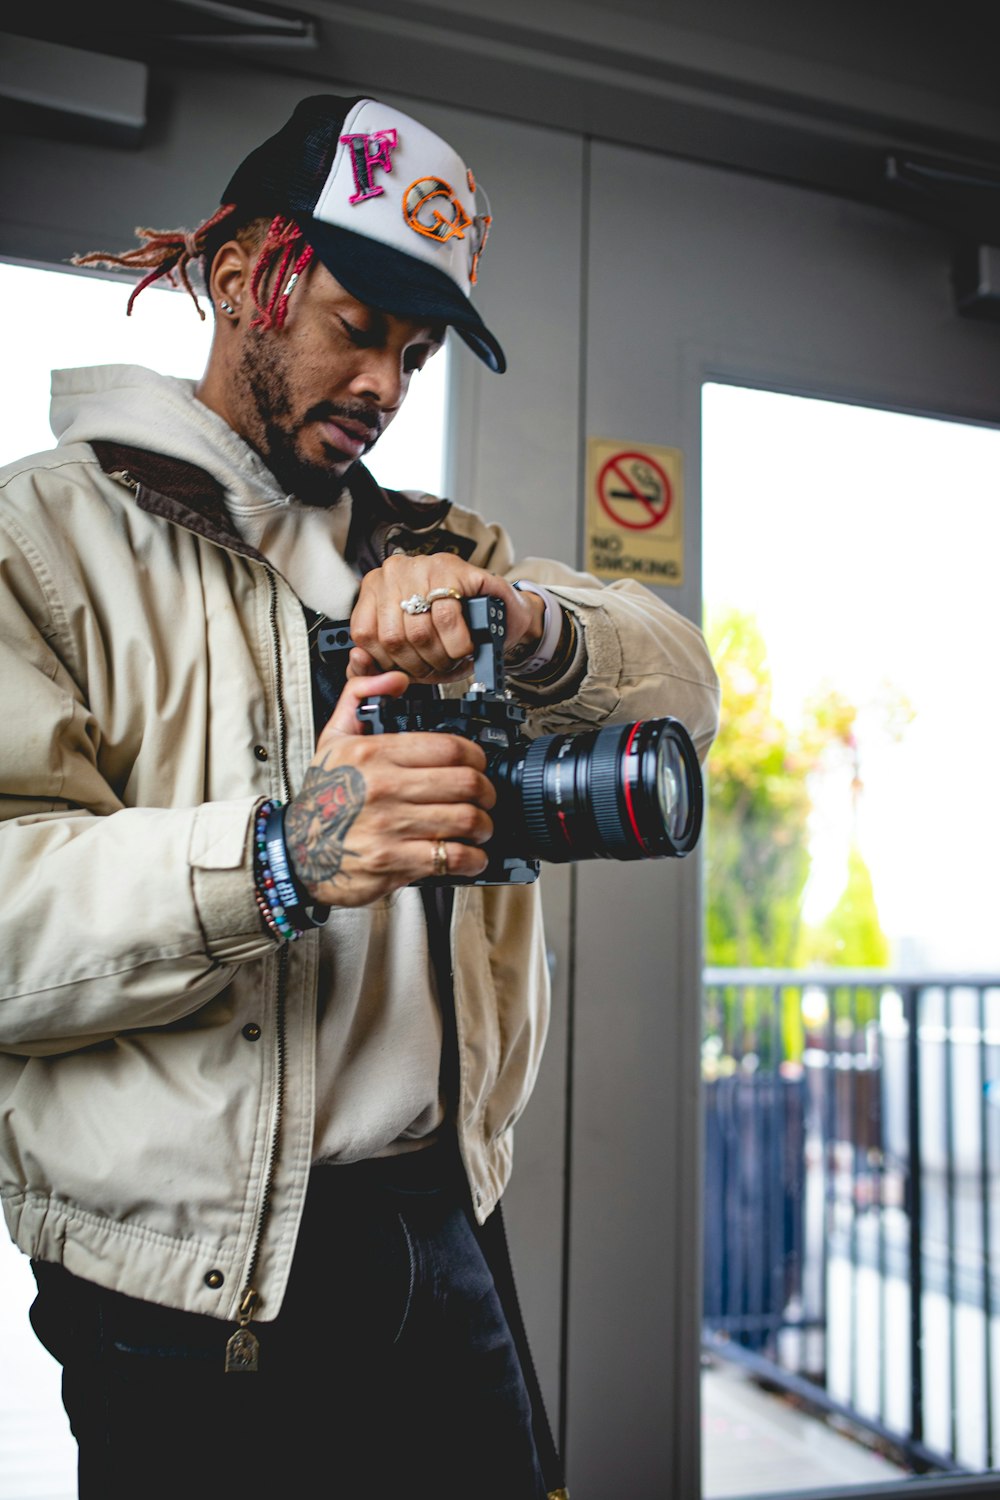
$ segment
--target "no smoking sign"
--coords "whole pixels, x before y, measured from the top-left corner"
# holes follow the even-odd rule
[[[682,480],[682,456],[679,450],[657,445],[628,445],[605,439],[590,439],[588,446],[588,489],[587,506],[588,570],[605,578],[633,577],[651,584],[679,585],[683,581]]]
[[[672,488],[669,478],[660,465],[646,452],[617,452],[605,461],[598,476],[597,489],[601,506],[612,522],[631,530],[647,530],[660,525],[667,517],[672,503]]]

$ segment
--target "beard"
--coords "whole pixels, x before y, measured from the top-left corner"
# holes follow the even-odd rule
[[[328,508],[338,503],[343,492],[343,475],[355,460],[327,447],[328,461],[312,461],[301,450],[303,432],[315,423],[341,418],[359,422],[378,432],[384,420],[379,409],[364,402],[348,403],[319,402],[298,418],[295,413],[288,357],[273,334],[263,331],[246,341],[233,377],[239,404],[245,418],[243,436],[255,449],[284,490],[305,505]]]

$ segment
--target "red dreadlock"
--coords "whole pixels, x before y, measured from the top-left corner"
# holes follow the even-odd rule
[[[103,252],[94,252],[71,258],[71,263],[78,266],[95,265],[115,265],[127,268],[152,268],[134,289],[127,304],[127,315],[131,314],[134,301],[141,291],[165,275],[174,287],[179,281],[191,297],[202,320],[206,315],[199,304],[187,272],[188,263],[203,254],[207,233],[232,212],[235,205],[225,205],[193,232],[178,230],[167,231],[137,227],[136,235],[147,243],[119,255]]]
[[[209,233],[236,209],[234,203],[223,206],[194,231],[137,228],[136,235],[146,243],[119,255],[106,252],[94,252],[70,258],[76,266],[102,265],[149,269],[148,273],[133,290],[127,305],[127,315],[131,314],[135,299],[146,287],[165,276],[174,287],[179,282],[191,297],[201,319],[205,317],[190,280],[187,269],[190,262],[204,254]],[[279,216],[272,221],[253,269],[250,290],[257,312],[250,327],[281,328],[287,311],[287,298],[299,276],[313,257],[312,247],[304,244],[302,231],[293,220]],[[277,262],[269,300],[265,308],[260,299],[261,288],[270,280]]]
[[[302,231],[294,221],[278,215],[272,221],[252,274],[250,292],[258,312],[250,327],[279,328],[284,324],[287,311],[287,298],[299,276],[312,259],[314,253],[311,246],[304,244]],[[260,290],[271,274],[280,255],[280,262],[273,277],[269,301],[265,308],[260,299]],[[285,276],[291,266],[291,273],[286,283]]]

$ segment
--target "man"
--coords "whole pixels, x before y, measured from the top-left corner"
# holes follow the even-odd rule
[[[531,1093],[547,1022],[547,982],[537,885],[479,885],[496,797],[480,746],[457,734],[362,734],[356,709],[365,697],[443,688],[468,677],[472,644],[461,601],[489,594],[506,606],[508,683],[534,735],[671,713],[685,722],[703,756],[716,728],[717,682],[698,631],[633,583],[607,587],[554,561],[518,565],[504,530],[446,502],[380,490],[361,462],[450,328],[497,373],[505,356],[469,299],[491,219],[471,173],[449,145],[414,120],[377,100],[312,97],[235,171],[217,212],[194,233],[143,231],[140,250],[84,257],[179,279],[200,259],[217,322],[206,372],[197,386],[124,366],[54,376],[55,449],[0,474],[3,585],[0,607],[6,709],[0,754],[7,924],[0,1029],[0,1129],[6,1221],[36,1270],[35,1331],[64,1367],[63,1397],[79,1444],[81,1496],[390,1493],[537,1500],[555,1483],[543,1425],[492,1231],[511,1166],[511,1128]],[[318,649],[328,622],[349,622],[349,654]]]

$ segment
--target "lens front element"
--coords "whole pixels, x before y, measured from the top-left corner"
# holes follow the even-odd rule
[[[670,718],[604,726],[601,730],[541,737],[503,753],[491,769],[498,792],[503,792],[504,807],[494,810],[497,828],[507,826],[512,845],[529,858],[561,863],[594,857],[621,860],[683,856],[696,845],[702,822],[702,781],[696,752],[683,724]]]
[[[655,787],[665,828],[672,842],[684,842],[690,821],[690,807],[689,786],[680,749],[672,736],[662,736],[656,749]]]
[[[627,824],[636,848],[629,857],[681,857],[693,848],[700,832],[702,812],[702,782],[696,752],[688,734],[679,721],[667,718],[639,722],[629,728],[620,773],[621,794]]]

